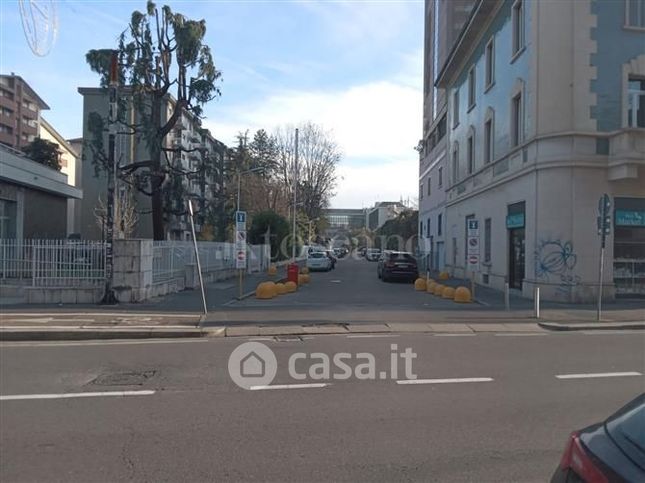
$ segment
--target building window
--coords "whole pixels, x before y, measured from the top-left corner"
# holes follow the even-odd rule
[[[437,223],[437,234],[438,236],[442,236],[442,213],[438,214]]]
[[[484,163],[487,164],[493,160],[493,130],[492,119],[490,119],[485,122],[484,129]]]
[[[485,50],[485,85],[486,89],[492,86],[495,80],[494,71],[494,36],[487,44]]]
[[[427,220],[427,230],[426,237],[429,238],[430,238],[431,230],[431,220],[429,217]]]
[[[645,127],[645,78],[641,79],[630,77],[628,83],[628,125],[631,127]]]
[[[424,191],[424,187],[423,183],[420,184],[419,193],[419,200],[421,200],[423,199]]]
[[[455,128],[459,123],[459,89],[455,89],[454,93],[453,94],[453,128]]]
[[[442,187],[443,181],[443,167],[439,167],[438,172],[438,187]]]
[[[491,218],[487,218],[484,222],[484,262],[491,262],[491,228],[492,222]]]
[[[474,148],[474,134],[472,133],[468,135],[467,144],[467,166],[468,174],[472,174],[474,170],[474,155],[475,157]]]
[[[475,105],[476,83],[475,66],[472,66],[468,74],[468,107],[470,111]]]
[[[523,122],[522,95],[523,94],[519,93],[512,99],[511,126],[511,141],[513,147],[517,146],[522,142]]]
[[[625,5],[625,23],[627,27],[645,28],[645,0],[626,0]]]
[[[516,55],[523,49],[525,40],[524,21],[524,15],[523,0],[516,0],[513,6],[512,11],[513,39],[512,37],[512,53],[514,57]]]
[[[453,148],[452,159],[452,171],[453,183],[455,183],[456,184],[459,180],[459,147],[457,143],[455,143]]]
[[[427,195],[430,196],[431,194],[431,178],[429,177],[427,181]]]

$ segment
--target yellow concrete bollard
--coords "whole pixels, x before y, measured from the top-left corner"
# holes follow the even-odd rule
[[[272,294],[272,298],[278,295],[276,284],[272,281],[266,281],[268,282],[264,282]]]
[[[436,282],[434,279],[430,278],[428,278],[427,281],[427,283],[432,283]]]
[[[305,266],[300,269],[300,274],[309,274],[309,270],[308,267]]]
[[[309,274],[302,274],[302,273],[298,275],[298,285],[300,285],[307,284],[309,281]]]
[[[269,285],[269,282],[261,282],[256,288],[255,294],[257,299],[272,299],[275,295],[274,288]]]
[[[444,285],[438,284],[436,284],[434,289],[433,294],[437,296],[441,296],[442,292],[444,288]]]
[[[442,294],[442,298],[446,299],[450,299],[450,300],[454,299],[455,291],[456,290],[452,287],[445,287],[443,290]]]
[[[292,281],[289,281],[285,283],[286,292],[288,293],[292,293],[297,291],[297,285],[296,283]]]
[[[275,284],[276,286],[277,294],[279,295],[285,295],[287,290],[284,283],[279,282]]]
[[[439,277],[440,280],[448,280],[450,277],[449,273],[444,271],[445,272],[440,272]]]
[[[471,291],[467,287],[461,286],[455,290],[454,301],[458,303],[472,303],[472,298]]]
[[[414,286],[415,290],[420,291],[425,291],[426,289],[426,283],[425,279],[421,278],[417,278],[415,281]]]
[[[303,277],[304,283],[307,284],[310,282],[310,274],[308,273],[306,273],[302,275]]]
[[[270,264],[268,268],[268,275],[273,276],[277,274],[277,268],[274,264]]]
[[[426,292],[431,294],[434,293],[434,289],[437,284],[435,284],[437,283],[433,281],[429,283],[427,283],[426,288]]]

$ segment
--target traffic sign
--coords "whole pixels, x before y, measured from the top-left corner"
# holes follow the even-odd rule
[[[236,214],[236,222],[239,223],[246,223],[246,212],[244,211],[237,211]]]
[[[236,242],[241,243],[246,243],[246,231],[236,231]]]
[[[467,226],[468,236],[478,236],[479,234],[479,227],[478,220],[473,219],[469,219],[467,223]]]
[[[477,254],[471,254],[473,255],[469,255],[467,260],[468,262],[468,269],[471,271],[475,271],[479,269],[479,255]]]
[[[469,237],[468,240],[468,249],[467,251],[468,255],[479,255],[480,246],[479,243],[479,237]]]
[[[237,249],[236,252],[236,268],[239,269],[245,269],[246,267],[246,249]]]

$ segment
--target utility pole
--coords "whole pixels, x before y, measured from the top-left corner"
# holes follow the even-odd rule
[[[294,170],[293,193],[293,226],[292,249],[292,253],[293,263],[297,262],[296,261],[296,229],[297,207],[296,203],[297,199],[298,166],[298,136],[299,132],[297,128],[295,130],[295,153]]]
[[[598,209],[599,214],[597,218],[597,223],[598,233],[601,238],[601,246],[599,264],[599,276],[597,310],[597,320],[600,321],[602,314],[602,300],[603,286],[604,264],[604,255],[606,243],[606,236],[611,233],[611,201],[608,194],[604,194],[599,200]]]
[[[115,304],[118,302],[113,288],[114,264],[113,250],[114,246],[114,219],[116,176],[116,157],[115,153],[116,143],[115,144],[118,100],[118,59],[116,51],[112,51],[110,70],[109,99],[108,127],[109,131],[108,136],[107,204],[106,211],[106,240],[105,273],[106,279],[105,292],[101,304]]]

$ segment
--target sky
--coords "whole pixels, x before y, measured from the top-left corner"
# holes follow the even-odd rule
[[[418,156],[414,148],[421,136],[422,120],[423,30],[423,0],[375,1],[227,1],[203,0],[157,2],[194,19],[205,19],[207,27],[206,42],[212,49],[217,68],[222,72],[221,97],[205,106],[203,124],[220,140],[232,147],[237,132],[262,128],[270,132],[281,125],[312,121],[328,130],[340,147],[343,157],[338,169],[339,181],[330,206],[340,208],[358,208],[371,206],[377,201],[394,201],[417,198]],[[17,0],[3,0],[0,4],[0,70],[4,75],[13,72],[22,76],[51,108],[42,115],[66,138],[80,137],[82,133],[82,99],[76,88],[98,85],[98,78],[85,63],[84,54],[92,48],[115,48],[118,35],[125,29],[133,9],[145,11],[146,1],[54,0],[58,22],[58,36],[48,55],[40,58],[31,52],[25,39]]]

